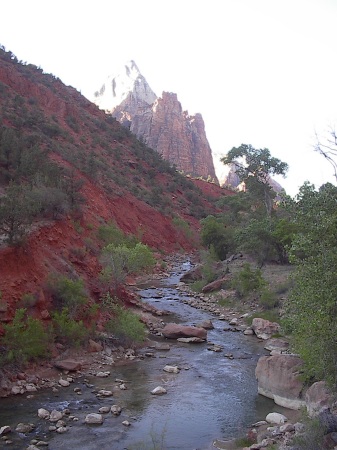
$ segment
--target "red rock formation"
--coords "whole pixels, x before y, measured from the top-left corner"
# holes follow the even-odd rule
[[[113,116],[125,123],[128,119],[130,123],[130,130],[150,147],[156,150],[167,160],[177,167],[177,169],[185,173],[193,176],[213,179],[217,181],[213,162],[211,149],[206,136],[204,122],[200,113],[193,116],[189,115],[187,111],[183,111],[181,104],[174,93],[163,92],[162,97],[159,97],[153,104],[148,106],[143,102],[135,108],[135,100],[132,95],[113,111]]]
[[[218,182],[215,172],[212,154],[206,135],[204,123],[201,114],[189,115],[187,111],[183,111],[175,93],[163,92],[162,97],[157,98],[133,60],[125,65],[117,76],[109,76],[99,91],[95,92],[93,101],[101,108],[112,114],[119,122],[128,127],[134,134],[151,148],[157,151],[167,160],[176,166],[178,170],[195,177],[210,178]]]

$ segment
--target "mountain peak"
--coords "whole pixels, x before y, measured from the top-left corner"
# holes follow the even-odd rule
[[[148,84],[146,80],[140,72],[137,65],[134,60],[128,60],[114,75],[109,75],[99,90],[94,93],[94,101],[99,107],[101,109],[112,112],[116,106],[120,105],[128,96],[130,94],[150,105],[154,102],[157,97]]]

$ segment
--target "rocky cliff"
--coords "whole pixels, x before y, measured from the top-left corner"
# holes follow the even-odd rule
[[[15,55],[0,48],[0,115],[2,119],[0,130],[0,199],[6,197],[11,177],[16,176],[18,185],[25,186],[25,191],[29,192],[27,178],[30,170],[36,170],[36,183],[29,189],[40,189],[42,182],[52,177],[41,176],[39,170],[53,162],[51,173],[57,173],[56,168],[60,170],[62,183],[78,200],[77,208],[62,208],[67,202],[61,191],[56,187],[44,186],[37,192],[46,194],[49,206],[55,199],[53,192],[60,198],[59,213],[37,216],[20,224],[25,233],[24,245],[8,246],[4,231],[0,230],[0,288],[2,305],[6,306],[0,313],[0,336],[2,322],[10,320],[22,296],[27,293],[33,295],[40,304],[37,314],[50,307],[46,283],[49,275],[54,273],[82,279],[91,299],[98,299],[101,294],[101,283],[99,279],[101,265],[99,256],[102,244],[98,236],[100,227],[113,223],[126,234],[140,236],[143,243],[164,254],[184,250],[189,251],[198,246],[197,232],[201,218],[219,211],[208,198],[218,199],[228,193],[214,184],[188,179],[172,169],[157,153],[143,144],[116,120],[107,115],[73,88],[65,85],[54,75],[46,74],[35,65],[19,63]],[[23,158],[16,158],[16,153],[3,145],[2,136],[12,136],[13,142],[25,142]],[[188,237],[172,218],[179,219],[190,231]],[[21,167],[21,163],[27,162],[26,168]]]
[[[140,73],[135,63],[132,61],[125,65],[118,75],[109,77],[99,90],[94,95],[94,101],[100,108],[110,112],[119,121],[124,125],[129,127],[130,131],[150,147],[154,149],[179,170],[196,177],[209,178],[217,180],[214,167],[211,149],[207,140],[204,123],[201,114],[189,115],[187,111],[183,111],[181,104],[174,93],[163,92],[162,97],[157,98],[144,78]]]

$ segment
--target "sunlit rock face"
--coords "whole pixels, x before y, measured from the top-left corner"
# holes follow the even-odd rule
[[[113,112],[117,106],[122,105],[126,99],[125,107],[129,106],[136,109],[139,102],[139,104],[151,105],[157,98],[145,79],[141,74],[135,62],[131,60],[122,67],[118,74],[108,76],[106,80],[102,85],[100,89],[94,93],[94,101],[99,107],[101,109]]]
[[[140,73],[135,63],[132,61],[125,65],[118,75],[109,77],[99,90],[95,93],[94,101],[100,108],[109,112],[119,121],[130,128],[130,131],[150,147],[154,149],[179,170],[187,174],[198,177],[209,178],[217,182],[211,150],[206,136],[204,122],[201,114],[189,115],[187,111],[183,111],[181,104],[174,93],[163,92],[162,97],[157,97],[151,89],[145,79]]]

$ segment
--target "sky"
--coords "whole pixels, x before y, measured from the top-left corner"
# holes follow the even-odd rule
[[[326,182],[334,182],[332,167],[314,149],[316,134],[323,139],[331,127],[337,127],[337,0],[81,0],[0,0],[2,21],[0,31],[0,43],[15,54],[19,60],[39,66],[47,73],[51,73],[89,98],[100,88],[107,76],[115,73],[122,64],[132,58],[158,97],[164,91],[176,93],[183,108],[191,114],[200,113],[203,117],[217,172],[223,171],[223,166],[219,161],[230,149],[244,143],[257,148],[268,148],[272,155],[289,164],[287,178],[276,178],[291,196],[295,196],[300,186],[307,180],[317,187]]]

